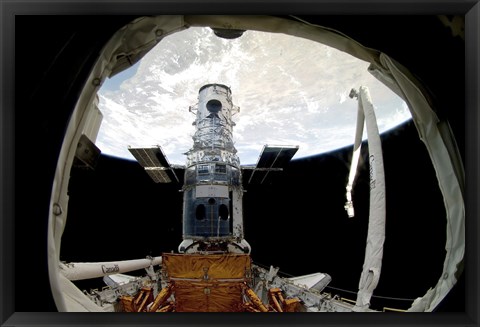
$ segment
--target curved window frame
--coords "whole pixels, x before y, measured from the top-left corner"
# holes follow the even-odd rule
[[[48,264],[51,287],[58,311],[68,311],[69,307],[64,300],[59,258],[63,228],[66,223],[68,200],[67,192],[70,172],[77,144],[83,130],[91,123],[87,121],[90,112],[94,110],[97,90],[106,78],[122,71],[138,60],[164,37],[192,26],[204,26],[222,28],[253,30],[282,33],[304,38],[327,45],[371,63],[369,71],[406,101],[418,131],[427,148],[437,175],[447,211],[447,251],[443,273],[434,289],[427,292],[422,298],[418,298],[408,311],[431,311],[435,308],[456,282],[455,276],[460,270],[465,250],[465,204],[463,199],[465,190],[465,173],[453,133],[445,120],[438,116],[428,100],[428,93],[417,79],[403,66],[383,53],[376,50],[367,48],[339,32],[309,23],[270,16],[185,16],[166,15],[149,17],[143,15],[117,31],[105,45],[86,82],[73,111],[64,138],[53,183],[51,201],[55,206],[50,206],[49,217],[48,244],[49,248]],[[65,208],[60,216],[55,210],[59,207]]]

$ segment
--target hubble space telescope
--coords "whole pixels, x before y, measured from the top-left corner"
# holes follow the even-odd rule
[[[234,144],[232,134],[234,124],[232,117],[239,112],[240,108],[234,105],[230,88],[220,84],[209,84],[199,88],[198,105],[192,106],[188,109],[197,116],[194,123],[193,147],[186,153],[187,157],[186,167],[169,165],[161,147],[128,149],[153,180],[158,183],[167,183],[178,179],[174,170],[180,168],[185,170],[183,190],[183,240],[178,249],[180,253],[211,253],[215,252],[226,253],[250,253],[250,246],[244,238],[242,210],[242,198],[244,190],[242,184],[243,171],[248,171],[249,177],[247,183],[263,183],[271,171],[281,171],[298,150],[298,146],[273,146],[265,145],[255,167],[249,166],[241,166]]]

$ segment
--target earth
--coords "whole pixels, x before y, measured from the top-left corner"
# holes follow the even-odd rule
[[[208,28],[191,28],[166,37],[137,63],[129,69],[107,80],[99,91],[99,108],[103,115],[103,120],[95,143],[104,154],[134,160],[127,146],[138,147],[161,146],[171,164],[185,164],[185,153],[192,145],[194,115],[187,109],[197,103],[198,89],[206,84],[217,83],[231,87],[233,103],[240,107],[240,112],[235,115],[234,140],[242,164],[255,164],[264,145],[299,145],[299,150],[293,159],[331,151],[354,143],[358,100],[349,98],[350,91],[364,85],[369,89],[374,106],[380,132],[386,131],[411,118],[406,103],[367,71],[369,64],[336,49],[308,40],[281,34],[247,31],[239,38],[231,40],[219,38]]]

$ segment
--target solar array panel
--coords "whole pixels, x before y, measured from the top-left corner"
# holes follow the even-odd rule
[[[160,146],[155,147],[147,148],[133,148],[129,147],[128,149],[138,162],[146,171],[155,183],[169,183],[172,181],[167,171],[170,171],[173,177],[178,181],[178,179],[173,169],[170,165],[167,159]]]
[[[160,147],[154,147],[152,148],[129,148],[129,150],[132,154],[137,160],[142,167],[170,167],[163,152]]]
[[[155,183],[169,183],[172,181],[171,180],[166,172],[162,168],[152,167],[154,168],[146,167],[145,170]]]
[[[251,173],[248,179],[248,183],[256,183],[263,184],[270,172],[275,171],[281,171],[288,163],[298,150],[300,148],[297,146],[275,146],[265,145],[263,148],[256,165],[253,169],[250,168]],[[243,167],[245,172],[249,167]]]

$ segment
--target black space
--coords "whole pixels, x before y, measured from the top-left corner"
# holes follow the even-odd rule
[[[131,16],[17,16],[15,20],[15,39],[29,42],[15,42],[15,263],[15,311],[56,311],[48,279],[46,236],[51,189],[59,152],[68,121],[84,82],[102,47],[113,33],[135,17]],[[272,184],[260,187],[248,186],[244,199],[245,236],[252,246],[252,259],[260,264],[279,266],[283,272],[294,275],[323,271],[333,276],[331,286],[356,291],[364,257],[368,207],[368,169],[364,164],[353,193],[357,216],[350,220],[343,209],[351,148],[338,151],[292,162],[285,171],[272,180]],[[95,171],[73,171],[69,191],[71,199],[60,259],[68,261],[90,261],[140,258],[176,249],[181,238],[181,214],[182,196],[179,184],[160,185],[152,183],[138,164],[101,155]],[[430,287],[434,287],[441,273],[445,251],[445,210],[431,162],[413,124],[409,123],[383,137],[387,192],[387,230],[382,274],[375,295],[412,298],[423,295]],[[456,37],[433,16],[347,16],[301,16],[311,22],[338,29],[369,47],[384,51],[399,61],[424,83],[440,116],[449,119],[461,153],[464,158],[464,41]],[[464,311],[464,283],[460,282],[439,311]],[[31,276],[35,276],[35,294],[42,294],[42,301],[32,301],[24,294],[31,294]],[[401,308],[402,303],[386,303],[374,298],[372,307],[386,305]],[[436,63],[442,63],[443,75],[438,77]],[[406,51],[410,46],[417,51]]]

